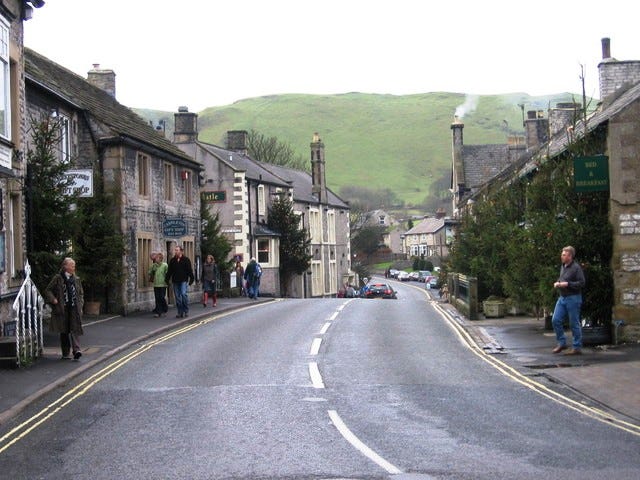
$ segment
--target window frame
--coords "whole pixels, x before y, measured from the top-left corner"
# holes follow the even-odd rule
[[[0,107],[0,137],[11,142],[12,134],[11,94],[11,70],[10,47],[10,24],[4,17],[0,15]]]
[[[149,197],[151,194],[151,158],[147,155],[138,151],[136,160],[137,160],[138,191],[138,195],[145,197]]]
[[[258,215],[264,216],[266,213],[266,204],[265,191],[265,187],[262,183],[257,186],[257,203]]]
[[[174,165],[168,162],[163,162],[163,169],[164,201],[174,201],[175,195],[175,169]]]
[[[149,271],[152,263],[150,256],[153,250],[152,247],[153,235],[149,233],[142,233],[142,232],[137,235],[136,240],[137,264],[137,280],[136,284],[138,289],[147,289],[153,286],[153,283],[149,281]]]
[[[328,243],[332,244],[336,244],[336,214],[335,210],[327,210],[327,227]]]

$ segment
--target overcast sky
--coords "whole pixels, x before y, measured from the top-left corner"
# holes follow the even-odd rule
[[[585,66],[587,95],[598,96],[597,65],[601,59],[601,37],[610,37],[612,56],[620,60],[640,59],[638,19],[628,0],[539,0],[533,3],[510,0],[384,0],[150,0],[46,0],[45,6],[34,11],[33,18],[25,23],[25,45],[84,77],[94,64],[116,71],[117,99],[126,106],[173,111],[183,104],[196,113],[210,106],[226,105],[245,98],[282,93],[328,94],[358,92],[400,95],[441,91],[475,94],[523,92],[535,95],[580,91],[580,64]]]

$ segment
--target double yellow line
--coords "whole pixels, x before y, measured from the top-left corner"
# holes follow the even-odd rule
[[[441,306],[436,302],[432,302],[432,306],[446,321],[463,343],[467,345],[474,354],[512,380],[555,402],[601,422],[640,437],[640,426],[621,419],[610,413],[597,408],[585,405],[561,394],[530,378],[488,353],[478,346],[469,333]]]
[[[216,315],[182,327],[172,331],[139,347],[113,362],[68,391],[59,398],[36,414],[17,426],[0,438],[0,454],[19,441],[77,399],[89,391],[92,387],[137,357],[156,346],[178,336],[228,315],[260,306],[259,303]]]

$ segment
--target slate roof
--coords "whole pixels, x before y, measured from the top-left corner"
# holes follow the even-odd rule
[[[430,234],[435,233],[443,228],[445,224],[445,220],[442,218],[426,218],[405,233],[405,235]]]
[[[318,203],[318,197],[312,193],[312,176],[308,172],[281,166],[269,164],[263,165],[281,178],[285,180],[293,186],[293,197],[295,201],[307,203]],[[327,187],[327,205],[346,209],[350,208],[347,203],[329,189]]]
[[[258,181],[286,188],[290,186],[286,181],[265,168],[263,164],[254,160],[249,156],[237,151],[228,150],[218,146],[199,141],[198,140],[197,145],[208,153],[226,164],[231,168],[238,171],[242,171],[246,172],[246,177],[251,180]]]
[[[465,185],[468,188],[474,189],[482,185],[500,173],[510,164],[509,149],[508,144],[488,144],[484,145],[463,145],[462,155],[464,167]]]
[[[495,181],[506,181],[514,177],[523,177],[529,174],[548,158],[553,158],[565,152],[569,143],[569,138],[564,130],[553,136],[547,144],[543,145],[538,151],[523,157],[506,168],[495,178],[484,185],[488,186]],[[586,128],[584,122],[580,121],[574,126],[574,140],[582,138],[609,121],[613,117],[622,111],[632,103],[640,99],[640,82],[621,94],[605,106],[588,117]]]
[[[25,47],[24,52],[26,81],[39,86],[76,108],[86,111],[91,117],[98,142],[115,141],[119,139],[131,139],[154,148],[159,155],[166,155],[194,167],[200,166],[194,159],[175,146],[167,139],[129,108],[121,104],[105,91],[91,84],[84,78],[30,49]]]

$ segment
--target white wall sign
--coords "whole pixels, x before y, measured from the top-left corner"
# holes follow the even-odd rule
[[[80,169],[78,170],[68,170],[66,173],[67,176],[72,178],[73,182],[65,191],[65,195],[79,194],[80,197],[93,197],[93,173],[91,169]]]

